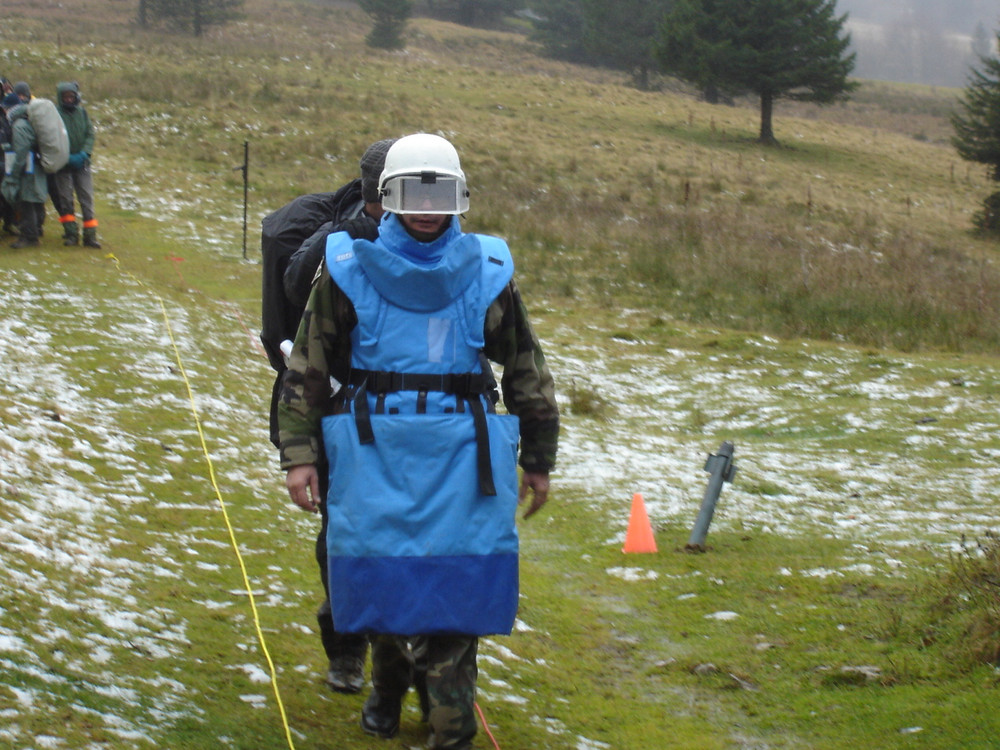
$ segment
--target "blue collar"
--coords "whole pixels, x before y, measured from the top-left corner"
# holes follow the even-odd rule
[[[429,243],[422,243],[413,238],[404,228],[396,215],[387,213],[381,221],[378,239],[374,242],[355,240],[353,247],[358,261],[373,285],[384,298],[405,309],[424,311],[440,310],[461,294],[478,277],[481,266],[480,242],[475,235],[462,233],[458,217],[454,217],[444,235]]]

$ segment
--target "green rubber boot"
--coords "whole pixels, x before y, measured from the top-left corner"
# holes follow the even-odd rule
[[[96,228],[84,228],[83,233],[83,245],[87,247],[96,248],[101,248],[101,246],[97,240],[97,232]]]
[[[79,227],[77,221],[67,222],[62,224],[64,233],[63,238],[63,244],[66,246],[76,246],[79,242]]]

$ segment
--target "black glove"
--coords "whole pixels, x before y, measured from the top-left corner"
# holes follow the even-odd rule
[[[368,215],[364,214],[353,219],[345,221],[341,226],[341,230],[347,232],[352,239],[362,239],[373,241],[378,237],[378,223]]]

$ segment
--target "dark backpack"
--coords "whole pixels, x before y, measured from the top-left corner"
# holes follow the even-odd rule
[[[332,193],[319,193],[300,196],[262,219],[261,245],[262,261],[262,326],[260,338],[272,367],[277,374],[272,394],[270,422],[271,442],[278,446],[276,411],[281,378],[286,368],[280,345],[285,339],[294,339],[304,309],[290,300],[285,291],[284,278],[291,256],[324,224],[330,222],[337,224],[353,217],[362,208],[361,181],[359,177]]]

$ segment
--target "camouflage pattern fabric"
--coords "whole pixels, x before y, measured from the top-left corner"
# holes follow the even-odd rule
[[[296,465],[318,463],[321,459],[321,418],[335,410],[330,377],[341,383],[347,382],[350,364],[350,331],[357,321],[351,302],[333,282],[324,266],[307,303],[295,341],[295,345],[282,384],[278,408],[281,467],[287,469]],[[485,354],[492,361],[502,366],[501,395],[506,409],[520,418],[521,448],[519,463],[527,471],[548,472],[555,464],[559,424],[553,380],[540,345],[527,317],[527,312],[515,283],[511,281],[488,309],[484,328]]]
[[[442,750],[464,750],[470,747],[477,728],[474,708],[476,683],[478,673],[476,660],[478,641],[474,636],[425,636],[427,643],[427,673],[426,682],[430,708],[429,723],[431,730],[430,747]]]
[[[439,750],[465,750],[470,747],[477,730],[476,716],[474,706],[476,694],[478,638],[471,636],[453,635],[421,636],[408,640],[394,636],[380,635],[372,637],[372,678],[374,689],[384,696],[392,698],[402,698],[412,681],[415,660],[426,666],[426,684],[429,701],[428,723],[431,731],[429,747]]]

